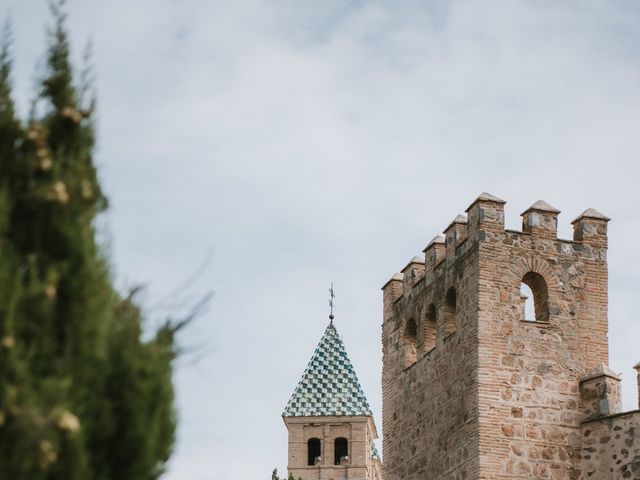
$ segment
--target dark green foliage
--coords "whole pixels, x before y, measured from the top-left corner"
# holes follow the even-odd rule
[[[76,86],[69,56],[70,48],[64,25],[63,0],[52,5],[55,26],[49,31],[47,66],[31,117],[24,123],[18,119],[11,96],[10,28],[5,28],[0,56],[0,479],[25,480],[147,480],[159,478],[170,455],[175,435],[175,419],[171,364],[175,355],[174,336],[176,328],[166,324],[150,341],[142,341],[142,316],[132,294],[124,298],[114,289],[108,263],[96,238],[94,220],[107,206],[92,157],[94,146],[93,99],[87,99],[88,85]]]
[[[282,479],[278,476],[277,469],[274,469],[272,473],[272,480],[285,480],[283,479]],[[292,474],[289,474],[288,479],[286,480],[296,480]],[[299,476],[298,480],[302,480],[301,476],[300,478]]]

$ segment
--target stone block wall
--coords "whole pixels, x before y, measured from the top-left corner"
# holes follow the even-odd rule
[[[384,452],[383,472],[385,480],[450,479],[473,478],[478,472],[478,467],[477,376],[478,352],[473,346],[477,343],[477,325],[474,321],[474,306],[477,302],[477,266],[473,260],[477,255],[477,246],[464,241],[464,229],[455,224],[457,239],[452,231],[445,242],[437,238],[426,250],[426,274],[417,279],[407,275],[394,276],[384,289],[386,315],[383,326],[383,430]],[[454,331],[450,331],[446,324],[447,306],[443,300],[451,287],[455,288],[457,305]],[[413,347],[408,346],[407,326],[414,321],[417,327]],[[426,344],[425,337],[430,336],[429,328],[435,328],[435,346]],[[435,311],[435,324],[428,318],[429,310]],[[406,353],[415,348],[415,357]],[[451,252],[445,257],[447,246]]]
[[[584,423],[582,431],[582,467],[584,479],[601,480],[621,479],[640,480],[640,411],[633,411],[591,420]]]
[[[528,479],[532,478],[581,479],[582,406],[579,389],[579,380],[608,357],[606,236],[607,218],[590,209],[574,221],[574,240],[559,240],[556,235],[558,211],[544,202],[537,202],[523,214],[523,231],[509,231],[504,228],[504,201],[484,193],[467,209],[467,218],[458,216],[445,231],[445,240],[434,239],[425,250],[424,278],[397,274],[383,287],[383,410],[384,470],[386,480]],[[523,282],[533,289],[537,321],[524,319],[520,287]],[[425,348],[434,321],[431,313],[435,312],[435,348]],[[455,289],[452,318],[450,289]],[[411,347],[415,349],[415,364],[411,360]],[[447,326],[453,317],[453,331]],[[414,345],[413,322],[417,333]]]
[[[607,311],[606,218],[581,216],[574,223],[574,240],[557,239],[557,210],[541,201],[523,213],[523,231],[493,231],[481,234],[479,260],[480,264],[479,343],[480,446],[481,478],[541,478],[580,479],[580,458],[582,413],[578,385],[580,378],[595,366],[608,360]],[[520,288],[521,282],[529,283],[535,295],[536,321],[527,321],[522,315]],[[578,242],[578,232],[585,230],[601,233],[597,238],[583,236]],[[598,228],[585,228],[585,224],[599,224]],[[478,231],[484,230],[479,222]]]
[[[582,425],[582,468],[583,478],[595,480],[622,479],[640,480],[640,410],[622,413],[620,381],[620,377],[602,364],[580,381],[580,389],[584,418]],[[638,387],[640,390],[640,376],[638,377]]]

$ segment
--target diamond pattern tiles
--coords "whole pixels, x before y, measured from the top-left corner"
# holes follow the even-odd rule
[[[347,416],[372,415],[370,408],[345,349],[344,345],[333,324],[330,323],[315,350],[313,355],[283,413],[283,417],[312,416]]]

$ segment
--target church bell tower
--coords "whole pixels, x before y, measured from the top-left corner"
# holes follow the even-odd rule
[[[381,480],[381,463],[373,441],[378,436],[370,408],[345,349],[344,345],[333,323],[333,314],[329,323],[282,415],[288,431],[288,472],[297,479],[310,480]]]

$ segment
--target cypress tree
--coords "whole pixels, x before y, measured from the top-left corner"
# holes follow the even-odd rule
[[[0,478],[23,480],[153,480],[160,476],[170,455],[176,432],[172,379],[176,325],[167,322],[149,341],[142,340],[143,316],[132,295],[123,296],[116,291],[103,248],[96,240],[95,218],[107,208],[107,200],[101,188],[93,158],[94,144],[94,99],[86,98],[87,86],[76,86],[70,58],[70,46],[65,27],[64,0],[52,4],[54,23],[49,32],[46,72],[36,95],[35,107],[25,123],[17,117],[11,93],[10,31],[6,27],[0,54]]]

